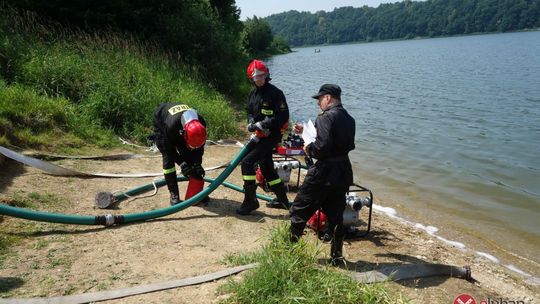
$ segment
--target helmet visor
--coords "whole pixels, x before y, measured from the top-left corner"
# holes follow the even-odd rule
[[[266,77],[267,73],[265,71],[255,68],[252,73],[251,76],[251,77],[254,81],[264,79]]]
[[[197,120],[198,119],[198,115],[196,111],[192,110],[187,110],[183,112],[181,118],[181,122],[182,126],[187,126],[185,125],[193,120]]]
[[[253,81],[257,81],[264,80],[266,78],[266,74],[262,74],[260,75],[256,75],[252,77]]]

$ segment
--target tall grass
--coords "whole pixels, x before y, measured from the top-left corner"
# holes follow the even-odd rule
[[[80,147],[87,141],[95,142],[101,146],[106,146],[113,141],[112,133],[92,125],[91,121],[82,121],[88,117],[76,115],[76,107],[66,99],[61,97],[53,98],[40,95],[32,88],[17,84],[10,86],[0,79],[0,145],[12,145],[32,147]]]
[[[280,224],[272,233],[268,242],[258,251],[252,253],[226,256],[226,261],[233,264],[243,264],[253,262],[258,262],[260,266],[247,272],[243,279],[239,281],[231,280],[222,287],[222,292],[230,293],[230,297],[223,303],[322,303],[404,303],[401,298],[389,295],[382,285],[367,285],[356,282],[344,272],[325,264],[319,265],[318,261],[321,254],[321,247],[303,239],[293,245],[289,240],[288,225]]]
[[[141,141],[152,132],[152,112],[157,105],[163,102],[178,101],[189,105],[198,110],[208,123],[209,137],[216,139],[238,135],[234,112],[226,98],[201,80],[193,69],[187,70],[176,62],[171,54],[162,53],[150,44],[138,41],[129,36],[115,33],[84,33],[74,29],[67,29],[39,19],[34,15],[0,6],[0,77],[5,79],[4,87],[10,90],[9,96],[4,96],[3,104],[9,111],[0,110],[0,140],[18,143],[37,145],[41,142],[48,142],[48,134],[62,132],[75,135],[71,139],[81,138],[90,143],[103,142],[97,134],[116,134]],[[40,132],[29,127],[36,115],[17,121],[25,112],[23,107],[38,108],[41,116],[49,117],[46,128],[39,128]],[[45,103],[47,107],[40,107],[34,104]],[[24,107],[20,101],[26,95]],[[95,130],[90,133],[83,130]]]

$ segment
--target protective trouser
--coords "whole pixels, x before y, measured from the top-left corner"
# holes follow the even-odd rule
[[[342,250],[344,234],[343,217],[343,213],[346,205],[345,198],[348,187],[341,186],[329,186],[316,183],[311,183],[308,176],[300,188],[298,193],[290,209],[290,217],[291,221],[290,232],[290,237],[291,241],[297,241],[302,235],[307,222],[314,213],[321,207],[323,211],[327,216],[329,225],[328,227],[329,231],[333,231],[332,239],[331,254],[333,258],[342,257]]]
[[[176,176],[176,172],[174,168],[174,166],[170,171],[164,170],[164,174],[166,183],[170,194],[170,204],[173,205],[177,204],[181,202],[179,195],[179,190],[177,181]]]
[[[162,155],[162,167],[164,171],[164,174],[173,170],[175,170],[175,162],[179,162],[179,157],[178,153],[174,147],[166,140],[164,135],[158,129],[154,129],[154,137],[156,145]]]
[[[173,205],[177,204],[181,202],[179,194],[179,190],[177,181],[176,177],[175,158],[177,154],[173,147],[168,143],[166,142],[165,138],[161,132],[156,127],[154,137],[156,145],[161,153],[162,154],[163,170],[164,175],[165,179],[170,195],[170,204]]]
[[[276,193],[277,199],[281,204],[288,205],[288,200],[286,194],[286,188],[274,168],[272,157],[272,151],[277,142],[272,139],[261,139],[246,155],[242,160],[241,167],[244,183],[244,189],[252,189],[251,185],[255,185],[254,189],[256,189],[256,175],[255,165],[258,164],[265,179],[269,184],[272,190]],[[243,201],[247,201],[248,191],[245,191],[246,197]]]
[[[342,255],[343,247],[343,243],[344,237],[343,233],[335,233],[338,231],[335,231],[331,240],[331,249],[330,253],[331,259],[331,264],[335,266],[340,264],[343,260],[343,253]],[[338,226],[336,226],[336,229],[338,229]]]

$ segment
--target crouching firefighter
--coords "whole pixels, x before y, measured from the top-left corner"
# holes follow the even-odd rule
[[[343,214],[346,204],[346,193],[353,182],[353,173],[348,153],[355,148],[354,140],[355,136],[355,121],[347,112],[341,104],[341,88],[334,84],[325,84],[320,88],[318,93],[312,97],[318,100],[318,104],[321,110],[316,119],[315,127],[317,132],[316,140],[303,148],[307,156],[317,159],[316,163],[310,166],[303,183],[290,209],[290,217],[291,221],[290,232],[291,241],[296,242],[302,235],[308,219],[321,207],[328,220],[328,228],[331,234],[331,252],[332,264],[339,264],[342,260],[342,252],[344,235]],[[303,127],[298,124],[294,126],[295,133],[302,133]]]
[[[252,60],[247,69],[247,75],[254,87],[249,96],[247,108],[248,122],[247,128],[249,132],[254,132],[259,140],[242,160],[241,171],[243,176],[245,197],[241,206],[236,212],[241,215],[246,215],[260,207],[256,195],[256,164],[258,164],[265,179],[277,197],[271,202],[267,203],[267,207],[289,209],[289,204],[286,187],[275,170],[272,158],[273,149],[281,140],[283,132],[288,127],[289,111],[285,96],[281,90],[269,83],[270,79],[269,70],[261,60]]]
[[[206,124],[203,118],[195,110],[184,104],[174,103],[161,103],[154,112],[154,139],[158,148],[162,155],[164,176],[170,195],[170,204],[174,205],[181,202],[179,192],[175,163],[179,165],[183,175],[189,179],[185,197],[186,200],[203,190],[205,172],[202,166],[202,157],[204,153],[204,145],[207,139]],[[201,201],[204,203],[208,202],[208,196]]]

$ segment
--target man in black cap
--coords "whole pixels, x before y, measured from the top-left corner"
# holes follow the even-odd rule
[[[309,169],[290,210],[291,225],[290,229],[291,241],[296,242],[301,236],[308,220],[320,207],[327,216],[329,224],[329,230],[332,235],[331,248],[332,263],[337,265],[342,259],[342,251],[344,234],[343,219],[343,213],[346,206],[346,193],[353,181],[353,173],[348,153],[355,148],[354,140],[355,134],[355,121],[341,105],[341,88],[334,84],[324,84],[320,88],[318,93],[311,97],[318,100],[318,104],[321,110],[317,117],[315,125],[317,135],[315,141],[304,147],[306,155],[318,159]],[[297,123],[294,127],[295,133],[303,133],[303,127]]]

